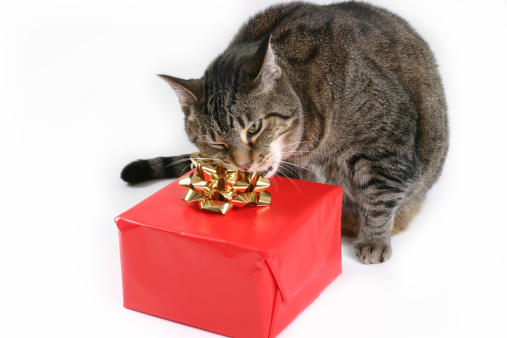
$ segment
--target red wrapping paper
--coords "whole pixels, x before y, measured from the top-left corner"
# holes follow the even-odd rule
[[[176,181],[157,192],[115,219],[119,230],[124,302],[124,307],[233,337],[275,337],[300,313],[341,273],[341,236],[340,227],[342,191],[341,187],[276,177],[269,190],[273,196],[270,207],[233,209],[225,215],[203,212],[194,204],[181,201],[183,190]]]

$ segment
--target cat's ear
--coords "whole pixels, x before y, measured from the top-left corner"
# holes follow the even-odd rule
[[[165,81],[170,85],[177,95],[182,108],[185,108],[197,102],[200,94],[199,88],[200,84],[200,80],[196,79],[185,80],[170,76],[166,75],[159,75],[158,76]]]
[[[276,62],[274,53],[271,46],[271,35],[264,40],[262,42],[252,57],[248,59],[245,65],[247,71],[253,79],[253,82],[255,86],[255,90],[261,93],[266,92],[272,89],[281,75],[281,70]]]

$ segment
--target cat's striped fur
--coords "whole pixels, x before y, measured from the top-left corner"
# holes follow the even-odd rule
[[[230,167],[240,167],[262,172],[269,177],[276,172],[318,182],[340,185],[344,188],[343,228],[345,233],[356,235],[355,252],[364,263],[377,263],[387,260],[391,254],[390,238],[393,233],[403,230],[418,211],[428,190],[440,175],[448,147],[448,134],[445,98],[434,58],[427,45],[404,20],[389,12],[367,4],[350,2],[321,6],[298,2],[272,7],[253,17],[242,27],[226,50],[212,62],[201,79],[187,80],[164,76],[178,95],[185,117],[186,131],[203,156]],[[184,158],[170,157],[134,162],[123,169],[122,178],[130,183],[147,179],[179,176],[188,162]]]

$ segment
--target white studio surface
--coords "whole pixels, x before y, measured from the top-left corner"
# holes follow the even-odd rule
[[[0,90],[2,177],[0,256],[2,275],[0,282],[0,337],[212,337],[218,335],[122,308],[121,278],[117,230],[113,218],[169,183],[167,179],[129,187],[118,178],[122,167],[134,159],[184,154],[195,149],[186,137],[176,94],[154,74],[163,73],[184,78],[199,78],[210,61],[224,49],[242,23],[251,15],[268,6],[270,1],[62,1],[10,1],[0,3]],[[505,170],[507,61],[507,1],[412,1],[372,1],[406,18],[431,45],[438,62],[448,98],[451,145],[442,177],[429,194],[422,211],[407,232],[392,238],[393,258],[384,264],[365,266],[354,257],[351,239],[343,241],[343,274],[278,337],[506,337],[507,299],[507,223],[504,212],[507,207]]]

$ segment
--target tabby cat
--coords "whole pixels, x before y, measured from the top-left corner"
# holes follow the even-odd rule
[[[200,79],[185,80],[170,76],[161,75],[177,93],[184,114],[186,132],[203,156],[227,167],[262,173],[268,178],[278,173],[312,181],[343,186],[344,192],[342,225],[344,234],[358,236],[354,246],[357,257],[364,263],[379,263],[391,258],[390,236],[405,228],[419,210],[427,192],[440,175],[448,147],[448,133],[445,98],[434,58],[426,43],[404,20],[385,10],[364,3],[348,2],[321,6],[302,2],[294,2],[271,7],[248,20],[241,28],[225,51],[212,62]],[[127,182],[134,183],[149,179],[179,176],[188,164],[188,155],[134,161],[125,167],[121,176]]]

